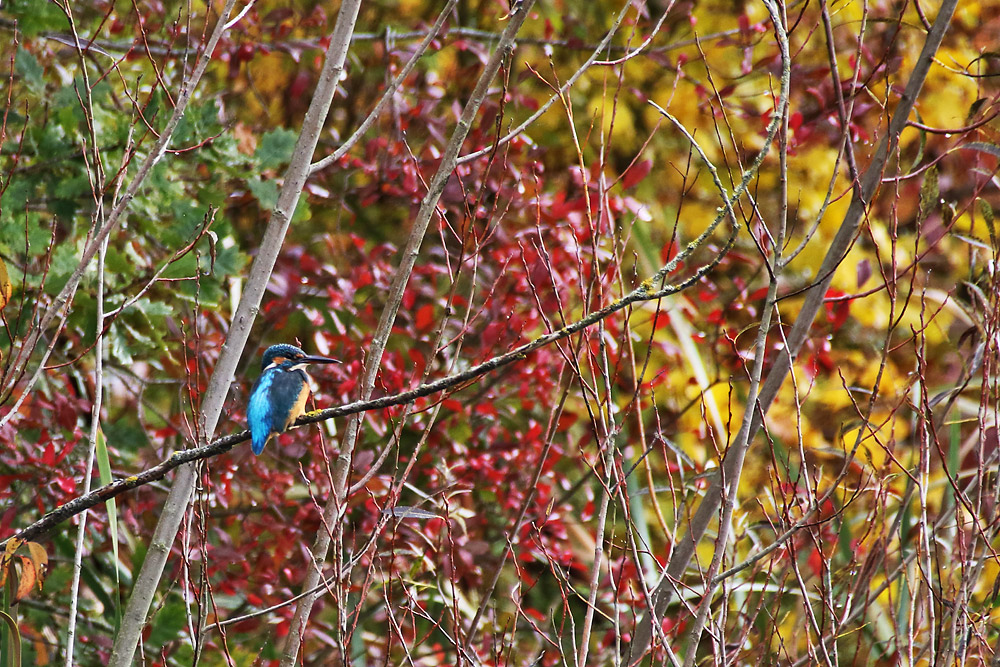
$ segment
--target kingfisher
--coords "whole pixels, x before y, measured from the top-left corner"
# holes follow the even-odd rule
[[[306,401],[310,392],[310,379],[305,370],[307,364],[322,364],[341,363],[337,359],[307,355],[301,348],[288,344],[276,344],[266,349],[263,355],[261,373],[251,390],[247,412],[248,427],[252,436],[252,452],[258,456],[272,437],[284,431],[300,416],[304,413]]]

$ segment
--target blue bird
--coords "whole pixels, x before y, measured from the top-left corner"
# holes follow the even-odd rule
[[[261,373],[251,390],[247,412],[248,427],[252,436],[252,452],[258,456],[272,437],[284,431],[300,416],[304,413],[306,401],[310,393],[309,380],[305,368],[309,363],[320,364],[341,363],[337,359],[308,355],[300,348],[287,344],[279,344],[268,347],[263,355]]]

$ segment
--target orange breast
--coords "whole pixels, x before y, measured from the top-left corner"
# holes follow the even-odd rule
[[[306,403],[310,393],[308,380],[302,384],[299,394],[289,413],[288,417],[283,430],[288,428],[295,420],[305,412]]]

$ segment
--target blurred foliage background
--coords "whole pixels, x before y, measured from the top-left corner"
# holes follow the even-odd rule
[[[354,468],[357,479],[389,445],[389,458],[349,501],[341,559],[360,553],[358,564],[316,607],[304,645],[303,664],[454,664],[472,660],[455,649],[498,566],[498,587],[468,648],[482,665],[571,663],[591,587],[598,590],[589,661],[608,665],[628,638],[674,542],[743,417],[751,361],[762,353],[769,368],[851,200],[851,163],[866,167],[924,44],[937,2],[850,1],[783,5],[791,48],[791,96],[784,150],[774,146],[741,202],[738,243],[712,274],[678,297],[634,307],[584,334],[446,395],[421,399],[403,425],[397,408],[369,415]],[[779,397],[745,467],[726,568],[758,552],[832,489],[813,519],[783,545],[726,581],[698,659],[751,664],[929,664],[937,654],[992,661],[997,645],[996,236],[1000,3],[961,2],[878,194]],[[378,391],[388,395],[488,359],[629,293],[708,226],[722,202],[692,146],[649,102],[667,109],[696,137],[731,192],[761,148],[779,89],[780,53],[762,3],[649,0],[635,4],[597,63],[520,135],[493,145],[537,110],[586,62],[623,4],[544,2],[534,8],[462,151],[488,153],[458,166],[406,291],[379,377]],[[26,376],[5,375],[0,432],[0,539],[82,492],[95,383],[93,346],[99,330],[107,339],[102,422],[114,476],[131,475],[196,442],[199,403],[297,137],[338,8],[333,2],[259,0],[223,38],[175,136],[110,239],[103,262],[105,322],[97,325],[97,267],[90,266],[60,328],[41,332],[53,355],[26,397]],[[9,284],[0,348],[6,369],[77,265],[98,207],[107,206],[150,149],[189,73],[221,3],[144,0],[69,4],[72,25],[59,3],[11,0],[0,6],[0,67],[4,104],[0,153],[0,254]],[[462,1],[370,131],[342,159],[310,175],[230,395],[221,433],[244,429],[244,403],[265,346],[287,341],[346,362],[316,374],[315,407],[351,402],[400,249],[452,128],[510,9],[502,1]],[[223,627],[213,625],[287,600],[300,592],[339,440],[336,421],[287,433],[259,459],[241,447],[209,462],[144,638],[143,664],[201,664],[267,664],[278,659],[293,605]],[[103,507],[89,518],[75,664],[104,664],[131,580],[143,558],[165,494],[154,483],[118,499],[114,531]],[[330,153],[360,124],[426,33],[441,3],[365,2],[342,81],[315,159]],[[44,583],[15,607],[28,665],[62,661],[75,532],[68,523],[42,540],[49,560]],[[779,282],[778,322],[765,350],[753,350],[782,208],[787,186],[787,228]],[[665,635],[681,653],[702,580],[693,566],[684,597],[662,622]],[[629,480],[614,491],[605,529],[598,517],[606,447]],[[716,254],[726,237],[722,229],[669,279],[677,282]],[[446,516],[378,523],[385,505],[399,502]],[[108,176],[108,192],[93,189],[98,168]],[[714,544],[699,548],[700,568],[708,567]],[[405,478],[401,498],[387,493]]]

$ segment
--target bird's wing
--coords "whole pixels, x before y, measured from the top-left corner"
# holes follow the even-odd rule
[[[308,375],[300,369],[283,372],[276,372],[270,386],[271,415],[273,431],[285,431],[304,411],[305,405],[310,391],[309,386]]]
[[[256,382],[251,391],[247,414],[248,425],[252,435],[252,448],[255,455],[259,455],[265,446],[273,431],[272,422],[272,401],[270,396],[273,379],[273,372],[265,371]]]

